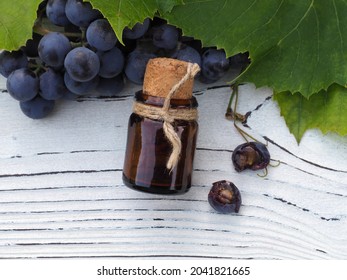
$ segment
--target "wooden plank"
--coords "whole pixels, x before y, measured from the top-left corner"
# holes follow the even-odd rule
[[[5,89],[5,79],[1,78],[0,83],[0,128],[0,258],[97,257],[105,256],[124,257],[157,258],[176,257],[262,259],[347,259],[347,139],[331,134],[324,136],[318,131],[308,131],[299,146],[288,131],[276,105],[271,99],[272,91],[266,88],[256,89],[251,85],[241,86],[238,111],[249,115],[245,129],[261,140],[268,139],[268,147],[273,159],[282,161],[281,165],[275,168],[270,167],[268,176],[264,178],[257,177],[257,172],[247,171],[238,174],[234,169],[230,160],[233,149],[244,141],[231,122],[223,118],[231,90],[222,82],[212,85],[196,84],[195,93],[200,106],[199,133],[194,170],[193,187],[187,194],[176,196],[151,195],[131,190],[123,185],[121,175],[126,140],[127,120],[131,112],[133,92],[140,88],[128,86],[121,97],[104,99],[86,98],[81,102],[71,101],[60,101],[53,115],[43,120],[31,120],[20,112],[17,101],[10,98]],[[224,215],[215,212],[207,203],[207,194],[213,182],[223,179],[231,180],[238,186],[242,194],[243,201],[240,213],[236,215]]]

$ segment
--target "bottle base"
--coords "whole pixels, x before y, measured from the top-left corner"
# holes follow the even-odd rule
[[[134,190],[148,193],[157,194],[174,195],[183,194],[189,191],[190,187],[190,185],[185,187],[179,186],[159,186],[144,184],[138,182],[134,182],[134,181],[126,177],[124,173],[123,173],[122,177],[123,179],[123,183],[128,187]]]

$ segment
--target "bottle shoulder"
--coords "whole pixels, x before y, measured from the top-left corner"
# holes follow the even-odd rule
[[[161,107],[163,106],[165,99],[166,98],[161,97],[153,96],[146,94],[142,91],[137,91],[135,94],[135,101],[140,102],[144,104]],[[196,108],[198,107],[198,103],[195,97],[193,96],[192,98],[188,99],[171,99],[170,102],[170,107],[179,109],[180,108]]]

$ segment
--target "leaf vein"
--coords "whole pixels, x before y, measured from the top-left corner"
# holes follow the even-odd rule
[[[317,65],[319,64],[320,58],[320,43],[319,45],[320,40],[319,23],[317,12],[315,8],[313,6],[313,12],[314,10],[316,20],[317,34],[317,50],[316,61],[314,67],[311,69],[313,69],[310,81],[308,84],[310,88],[310,91],[313,91],[311,90],[312,84],[312,82],[315,76],[315,74],[317,70]]]
[[[341,51],[342,55],[344,53],[343,50],[344,49],[343,46],[343,41],[342,34],[340,26],[340,21],[337,11],[336,3],[335,0],[333,0],[334,12],[335,12],[337,27],[338,32],[340,39],[340,43]]]
[[[278,13],[280,9],[284,2],[284,0],[282,0],[275,12],[272,16],[272,17],[268,18],[270,19],[262,25],[255,29],[251,32],[248,33],[247,36],[246,36],[239,42],[243,42],[254,34],[261,29],[266,26],[270,24]]]
[[[313,8],[314,0],[312,0],[311,3],[307,9],[304,14],[292,30],[289,31],[288,34],[286,34],[283,38],[279,40],[277,44],[280,45],[283,41],[284,40],[289,36],[296,30],[298,29],[302,22],[306,17],[309,13],[312,8]]]
[[[5,30],[7,35],[6,37],[8,38],[12,45],[15,45],[15,43],[12,37],[10,36],[11,34],[9,30],[6,26],[2,21],[0,21],[0,25],[2,25],[4,29]]]
[[[301,48],[302,42],[302,38],[299,31],[297,29],[298,39],[299,37],[298,42],[299,42],[298,49],[296,53],[296,55],[292,68],[291,66],[291,71],[289,77],[292,78],[293,76],[293,72],[296,68],[295,65],[297,64]]]
[[[301,96],[300,96],[299,100],[298,113],[298,120],[297,118],[298,124],[298,130],[296,134],[297,135],[301,138],[303,134],[301,131],[301,125],[302,115],[301,113],[303,109],[302,106],[303,108],[303,98],[305,97]],[[305,131],[305,128],[302,129]]]

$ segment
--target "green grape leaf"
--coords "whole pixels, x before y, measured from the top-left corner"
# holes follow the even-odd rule
[[[121,40],[124,27],[129,26],[131,27],[138,22],[142,22],[147,17],[152,17],[158,12],[162,14],[170,12],[174,6],[184,4],[184,0],[98,0],[90,0],[93,6],[101,11],[105,17],[109,20],[116,33],[117,37]],[[41,0],[33,0],[29,1],[25,0],[14,0],[10,1],[2,1],[1,6],[2,10],[0,20],[0,49],[11,50],[17,50],[26,43],[27,39],[32,38],[32,30],[36,17],[36,12]]]
[[[346,107],[345,97],[347,95],[345,87],[338,85],[346,85],[347,69],[347,0],[274,0],[270,1],[234,0],[223,1],[219,0],[90,0],[93,6],[101,11],[110,22],[118,38],[122,41],[122,32],[126,26],[130,27],[148,17],[159,15],[183,30],[184,35],[192,36],[202,40],[204,46],[214,46],[225,49],[228,56],[241,52],[249,51],[252,63],[238,78],[240,82],[253,82],[257,87],[266,86],[272,87],[275,92],[284,92],[275,96],[279,103],[283,114],[291,131],[299,142],[307,128],[319,127],[323,132],[334,131],[346,135],[346,115],[342,114]],[[41,0],[14,0],[2,2],[2,15],[0,19],[0,49],[14,50],[25,44],[26,40],[32,37],[32,29],[36,16],[36,11]]]
[[[178,5],[183,5],[184,3],[184,1],[182,0],[156,0],[157,4],[158,10],[161,14],[164,14],[172,11],[173,7],[177,6]]]
[[[32,28],[34,24],[36,17],[36,13],[39,4],[41,0],[14,0],[10,1],[2,1],[1,6],[0,29],[0,49],[13,50],[17,50],[26,43],[27,39],[32,38]]]
[[[185,5],[174,7],[171,12],[165,15],[169,22],[182,28],[185,34],[202,40],[204,46],[215,46],[225,49],[228,55],[249,51],[252,62],[249,67],[239,79],[241,81],[254,83],[257,87],[268,86],[279,92],[285,91],[299,92],[306,97],[327,88],[334,83],[345,85],[347,77],[347,0],[274,0],[270,1],[238,0],[221,1],[217,0],[186,0]]]
[[[280,107],[282,116],[284,117],[288,127],[299,143],[306,130],[314,128],[319,128],[323,133],[332,132],[337,132],[341,135],[347,135],[347,89],[339,84],[334,84],[329,87],[327,91],[323,90],[313,95],[308,99],[297,93],[293,95],[289,92],[283,92],[275,94],[274,98],[278,103]]]
[[[127,26],[131,28],[138,22],[143,22],[145,18],[149,17],[152,18],[158,12],[162,14],[170,12],[174,6],[183,4],[183,0],[115,0],[90,0],[93,7],[100,10],[104,16],[108,19],[116,34],[119,40],[122,41],[122,35],[123,29]]]

